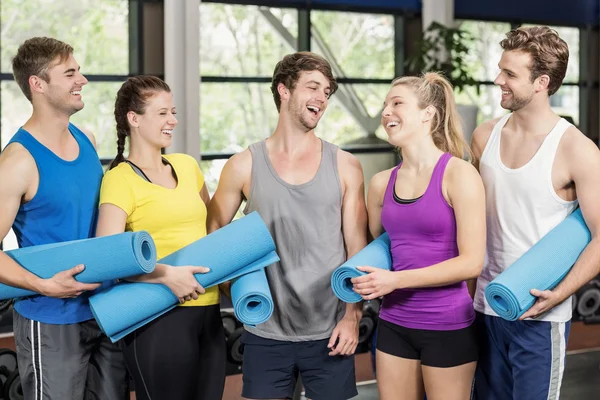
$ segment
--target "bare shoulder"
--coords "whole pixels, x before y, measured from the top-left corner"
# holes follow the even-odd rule
[[[240,172],[246,171],[248,167],[251,167],[252,163],[252,154],[249,149],[245,149],[245,150],[230,157],[227,163],[230,168]]]
[[[564,133],[559,146],[559,149],[563,151],[569,158],[569,162],[585,163],[599,157],[600,155],[600,151],[595,143],[574,126],[570,126]]]
[[[483,150],[485,147],[490,136],[495,126],[502,117],[492,119],[484,122],[478,126],[474,131],[472,137],[472,146],[478,149]]]
[[[362,178],[362,166],[360,162],[356,156],[347,151],[338,148],[337,153],[337,157],[338,167],[339,171],[345,175],[356,176],[360,175]]]
[[[481,179],[479,174],[476,168],[470,163],[464,160],[457,157],[452,157],[449,161],[446,168],[445,178],[452,183],[461,183],[461,185],[465,183],[471,183],[475,180],[480,181]]]
[[[238,182],[242,185],[246,182],[250,180],[252,167],[252,155],[249,149],[247,149],[230,157],[223,168],[220,180],[228,180],[224,183],[236,182],[236,186]]]
[[[4,185],[8,184],[11,190],[16,190],[25,193],[32,179],[37,172],[37,165],[32,155],[19,143],[10,143],[0,155],[0,180]]]
[[[385,192],[386,188],[391,176],[391,174],[395,167],[388,169],[379,172],[372,177],[369,184],[369,195],[381,195]]]

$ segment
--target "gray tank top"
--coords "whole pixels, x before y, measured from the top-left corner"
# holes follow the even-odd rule
[[[271,232],[281,261],[265,268],[274,302],[274,313],[268,321],[255,327],[245,326],[247,331],[264,338],[289,341],[309,341],[329,338],[337,323],[344,316],[345,306],[333,293],[330,282],[332,271],[347,260],[342,232],[342,192],[337,165],[337,146],[322,140],[322,158],[316,174],[310,181],[300,185],[291,185],[278,176],[268,157],[265,140],[249,146],[252,156],[251,188],[244,213],[258,212]]]

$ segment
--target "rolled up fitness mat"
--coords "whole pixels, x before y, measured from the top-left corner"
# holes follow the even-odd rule
[[[254,326],[265,322],[271,317],[274,307],[272,298],[266,275],[264,268],[256,271],[243,275],[233,281],[231,287],[231,295],[235,315],[239,321],[247,325]]]
[[[151,236],[145,231],[138,232],[126,232],[109,236],[57,243],[22,248],[4,252],[11,258],[29,271],[43,279],[50,278],[57,273],[72,268],[79,264],[85,264],[85,269],[80,273],[74,276],[76,280],[83,283],[97,283],[152,272],[156,263],[156,251],[154,242]],[[35,292],[0,284],[0,300],[11,298],[35,295]]]
[[[196,279],[205,289],[233,279],[247,273],[261,269],[280,260],[275,251],[275,245],[268,229],[257,212],[253,212],[210,234],[158,261],[173,266],[207,266],[211,272],[204,274],[196,274]],[[90,297],[91,309],[101,329],[115,342],[130,333],[172,309],[179,304],[178,299],[167,286],[160,284],[123,282]]]
[[[331,279],[331,286],[336,296],[346,303],[355,303],[361,301],[362,297],[353,290],[352,278],[358,277],[367,274],[356,269],[359,266],[371,266],[388,270],[392,269],[392,262],[390,250],[390,240],[388,234],[384,233],[352,257],[333,272]]]
[[[511,321],[516,320],[522,315],[534,304],[536,297],[530,294],[530,290],[534,288],[540,290],[551,290],[560,282],[569,271],[591,239],[591,235],[585,223],[580,209],[579,208],[544,236],[528,251],[486,286],[485,297],[491,307],[500,317]]]

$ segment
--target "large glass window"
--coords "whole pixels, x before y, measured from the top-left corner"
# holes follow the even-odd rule
[[[508,23],[476,21],[461,21],[460,26],[472,34],[475,39],[467,60],[475,79],[480,82],[478,94],[475,87],[469,87],[461,93],[457,92],[457,102],[464,104],[474,104],[479,108],[478,117],[478,123],[503,115],[508,111],[500,108],[501,91],[492,83],[499,71],[498,64],[502,53],[502,49],[499,44],[511,27]],[[578,28],[560,27],[551,27],[556,30],[569,46],[569,62],[566,76],[563,85],[559,91],[550,98],[551,105],[556,112],[563,116],[571,117],[575,124],[579,124],[579,68],[579,38],[580,32]],[[525,24],[521,26],[533,26]]]

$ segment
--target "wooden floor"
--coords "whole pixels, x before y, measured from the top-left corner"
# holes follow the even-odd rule
[[[600,325],[585,325],[580,322],[573,322],[571,326],[567,350],[571,352],[588,349],[600,349]],[[374,379],[369,353],[359,354],[355,357],[357,381],[362,382]],[[241,397],[241,385],[242,387],[241,375],[229,375],[226,380],[225,390],[223,400],[239,400]],[[15,347],[13,337],[0,338],[0,348],[9,348],[14,350]],[[131,399],[135,399],[133,393]]]

